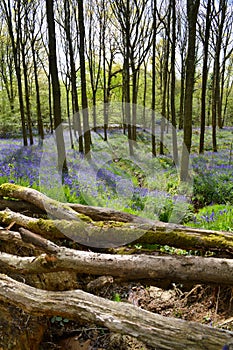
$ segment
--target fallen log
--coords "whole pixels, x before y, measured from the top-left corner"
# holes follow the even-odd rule
[[[136,222],[140,223],[145,222],[149,222],[153,223],[153,221],[148,219],[142,218],[132,214],[124,212],[109,208],[97,207],[84,205],[76,203],[65,203],[68,207],[74,210],[78,213],[89,217],[95,221],[108,221],[131,222]],[[31,213],[44,215],[47,213],[46,210],[38,207],[36,205],[26,201],[18,199],[19,200],[0,199],[0,210],[4,210],[8,208],[13,211],[23,214]]]
[[[27,216],[14,213],[11,211],[4,210],[0,212],[0,221],[8,225],[14,221],[19,225],[35,232],[47,238],[64,238],[64,235],[79,243],[87,246],[103,248],[120,246],[132,242],[136,243],[157,244],[171,246],[189,250],[195,249],[204,250],[215,250],[226,251],[229,253],[233,253],[233,234],[229,232],[223,232],[194,228],[168,223],[158,221],[154,221],[111,209],[84,206],[77,204],[73,204],[61,203],[51,199],[38,191],[13,184],[2,184],[0,187],[0,197],[12,198],[25,201],[37,207],[41,210],[44,210],[55,218],[63,220],[51,220],[28,218]]]
[[[223,232],[187,227],[180,225],[160,222],[146,223],[139,223],[109,222],[93,221],[85,218],[85,221],[81,220],[50,220],[33,218],[17,213],[15,213],[8,209],[0,211],[0,223],[8,225],[14,222],[18,225],[30,230],[41,235],[46,238],[52,239],[69,237],[71,239],[81,244],[91,247],[96,247],[100,248],[113,247],[124,245],[128,243],[141,243],[167,245],[188,250],[214,250],[233,252],[233,234],[230,232]]]
[[[176,350],[187,349],[198,350],[202,349],[213,350],[218,350],[228,343],[233,342],[233,333],[228,331],[222,330],[192,322],[166,317],[143,310],[130,304],[121,303],[119,308],[119,303],[107,300],[79,290],[75,290],[62,292],[50,292],[37,289],[16,281],[5,275],[0,275],[0,300],[4,303],[10,304],[20,308],[30,315],[40,316],[45,315],[49,317],[58,315],[65,318],[98,324],[109,328],[111,331],[123,334],[128,334],[157,349],[165,350],[172,349]]]
[[[215,284],[233,285],[233,277],[232,273],[233,267],[233,263],[232,259],[223,259],[210,257],[186,256],[178,256],[170,255],[166,256],[140,255],[122,255],[102,254],[86,251],[80,251],[64,247],[60,247],[49,241],[42,238],[37,239],[38,244],[36,244],[36,237],[32,236],[33,242],[41,248],[43,247],[49,254],[41,254],[38,256],[22,257],[8,253],[0,252],[0,263],[7,267],[8,270],[20,274],[32,274],[47,273],[61,271],[73,271],[79,274],[88,274],[101,276],[106,275],[112,276],[118,279],[130,281],[135,280],[169,280],[173,282],[208,283]],[[20,229],[21,234],[28,234],[28,230]]]
[[[47,238],[54,239],[61,238],[65,239],[67,237],[79,243],[87,246],[100,248],[120,246],[136,240],[146,232],[149,227],[148,225],[113,222],[92,222],[91,219],[86,221],[80,220],[50,220],[33,218],[17,213],[15,213],[8,209],[7,209],[0,212],[0,222],[6,225],[10,225],[13,221],[17,225],[26,228]]]

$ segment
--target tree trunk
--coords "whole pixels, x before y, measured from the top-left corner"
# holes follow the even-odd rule
[[[177,139],[176,120],[175,99],[176,78],[175,73],[175,65],[176,45],[176,5],[175,0],[172,0],[171,4],[172,10],[172,37],[171,58],[171,108],[172,128],[172,134],[173,154],[173,160],[177,166],[178,163],[178,150]]]
[[[70,76],[72,95],[72,103],[74,126],[73,125],[75,132],[77,128],[78,133],[78,137],[79,151],[83,153],[83,143],[82,128],[81,124],[79,108],[76,81],[76,72],[73,46],[71,32],[71,25],[70,4],[68,0],[64,0],[65,18],[65,28],[66,36],[68,43],[70,62],[70,70],[71,76]]]
[[[186,65],[186,85],[185,89],[184,110],[184,129],[183,144],[181,160],[181,166],[180,175],[181,181],[187,181],[189,177],[189,157],[191,148],[192,138],[192,116],[193,98],[194,80],[196,56],[196,24],[198,11],[200,3],[200,0],[187,0],[188,31],[188,45]]]
[[[205,131],[206,109],[206,91],[207,87],[208,71],[208,65],[209,43],[210,34],[211,22],[211,0],[208,0],[207,7],[206,17],[205,32],[204,44],[202,45],[204,46],[203,51],[203,61],[202,76],[202,80],[201,101],[201,119],[200,132],[200,136],[199,153],[204,153],[204,143]]]
[[[152,98],[151,105],[152,113],[151,118],[152,132],[151,130],[152,136],[151,144],[152,148],[152,156],[156,158],[156,151],[155,124],[155,112],[156,92],[156,45],[157,25],[157,17],[156,13],[157,9],[157,0],[153,0],[153,26],[152,31],[153,29],[152,42]]]
[[[129,153],[131,157],[134,154],[133,145],[132,125],[131,114],[131,107],[130,86],[130,32],[131,28],[130,21],[130,4],[129,0],[126,0],[125,21],[125,31],[123,34],[124,39],[125,43],[125,55],[124,59],[125,73],[125,112],[127,124],[128,133]]]
[[[23,139],[24,146],[28,146],[27,135],[25,120],[25,114],[23,98],[23,93],[21,76],[20,61],[20,56],[19,51],[20,47],[19,34],[19,27],[18,29],[17,27],[18,31],[16,39],[13,30],[12,18],[13,18],[11,9],[11,5],[9,1],[8,4],[5,0],[1,2],[1,6],[6,16],[8,29],[12,46],[16,76],[17,79],[18,93],[19,102],[21,118],[22,129]],[[21,20],[20,15],[21,17],[20,1],[18,1],[17,16],[17,26],[19,26]]]
[[[21,42],[22,58],[23,72],[24,80],[25,98],[26,104],[27,122],[28,131],[29,133],[30,145],[33,145],[33,138],[32,123],[31,116],[30,97],[28,81],[28,69],[26,61],[25,47],[25,43],[22,41],[23,39],[21,38]]]
[[[78,0],[78,15],[79,31],[80,47],[79,45],[80,61],[81,82],[82,86],[81,90],[82,100],[82,110],[83,118],[84,140],[84,151],[86,156],[90,158],[91,142],[91,136],[89,124],[88,101],[87,97],[86,82],[85,58],[85,27],[84,23],[83,6],[83,2],[82,0]]]
[[[185,70],[184,53],[182,48],[181,57],[181,80],[180,85],[181,83],[180,92],[180,100],[179,117],[179,130],[181,130],[183,129],[184,117],[183,118],[184,110],[184,101],[185,83]]]
[[[221,103],[220,98],[220,80],[221,82],[220,73],[221,68],[220,65],[220,55],[221,51],[224,32],[223,32],[226,15],[227,3],[225,0],[221,0],[219,4],[219,10],[217,15],[216,15],[218,19],[217,24],[217,33],[215,49],[214,64],[213,76],[212,97],[212,135],[213,151],[217,153],[217,142],[216,131],[217,123],[221,129],[221,113],[220,109],[222,108],[220,104]],[[218,116],[218,121],[217,119]]]
[[[44,131],[42,115],[41,110],[40,91],[38,75],[38,71],[36,58],[35,43],[35,39],[33,38],[31,42],[31,46],[33,59],[34,73],[35,80],[36,96],[37,114],[37,123],[38,133],[42,141],[44,138]]]
[[[61,113],[61,104],[60,87],[58,75],[57,60],[56,47],[55,24],[54,17],[53,0],[46,0],[46,8],[48,29],[49,51],[49,68],[51,76],[52,82],[53,101],[54,123],[55,130],[56,136],[57,152],[58,158],[58,169],[60,173],[64,176],[68,171],[66,160],[65,142],[64,141],[62,122]]]
[[[163,75],[162,73],[163,78],[162,99],[162,108],[161,113],[162,117],[161,120],[160,141],[160,154],[163,155],[164,153],[164,135],[167,117],[166,104],[168,96],[168,88],[167,90],[168,82],[169,59],[170,43],[170,14],[171,12],[169,7],[169,13],[167,26],[166,31],[166,37],[164,51],[165,49],[164,56],[165,56],[163,66]]]

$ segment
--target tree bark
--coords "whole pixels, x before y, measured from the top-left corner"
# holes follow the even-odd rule
[[[79,151],[83,153],[83,144],[82,127],[80,117],[79,105],[78,100],[78,94],[77,89],[76,74],[75,59],[72,36],[71,31],[71,21],[70,4],[68,0],[64,0],[65,20],[65,28],[66,36],[68,44],[69,51],[70,65],[70,78],[72,90],[72,100],[74,127],[75,132],[78,131],[78,135]]]
[[[153,30],[152,39],[152,76],[151,80],[152,88],[151,107],[152,111],[151,118],[152,140],[151,138],[152,155],[154,157],[156,157],[156,148],[155,127],[155,118],[156,98],[156,46],[157,26],[157,13],[156,15],[157,7],[157,0],[154,0],[152,4],[153,8],[153,17],[152,32]]]
[[[61,99],[60,86],[58,74],[57,60],[56,45],[56,40],[55,25],[53,3],[55,2],[52,0],[46,0],[46,9],[48,29],[49,53],[49,69],[51,76],[52,82],[53,102],[54,124],[56,136],[56,140],[58,161],[58,169],[60,173],[64,176],[68,171],[66,160],[65,142],[64,139],[62,122],[61,109]]]
[[[199,324],[154,314],[122,302],[120,308],[118,303],[101,298],[79,290],[75,290],[62,292],[50,292],[37,289],[16,281],[5,275],[0,275],[0,301],[10,304],[22,309],[30,315],[51,317],[59,315],[66,318],[80,321],[91,322],[108,327],[112,331],[119,333],[131,335],[146,343],[159,349],[194,349],[192,350],[203,348],[211,350],[218,350],[225,344],[233,340],[233,333]]]
[[[205,35],[203,45],[203,58],[202,79],[201,100],[201,114],[200,133],[199,154],[204,153],[204,144],[205,132],[206,110],[206,95],[208,76],[208,63],[209,49],[209,45],[210,31],[212,18],[211,11],[212,3],[211,5],[211,0],[208,0],[207,5],[206,13],[205,30]]]
[[[78,214],[74,210],[70,208],[65,204],[60,204],[55,200],[49,198],[45,195],[38,191],[31,188],[23,187],[17,185],[11,184],[6,184],[6,183],[0,186],[0,197],[7,197],[24,200],[36,206],[41,209],[46,211],[53,216],[60,219],[65,219],[78,220]]]
[[[187,0],[187,6],[188,28],[188,46],[186,64],[186,82],[185,87],[184,110],[184,129],[183,144],[181,160],[181,166],[180,175],[181,181],[187,181],[189,177],[189,157],[191,148],[192,138],[192,119],[193,99],[194,79],[196,62],[196,28],[197,16],[200,3],[200,0]]]
[[[90,151],[91,149],[91,136],[89,122],[88,102],[87,95],[86,80],[85,57],[85,29],[83,9],[83,2],[82,0],[78,0],[77,2],[78,8],[78,14],[79,32],[79,36],[80,44],[79,48],[80,60],[80,68],[81,82],[82,88],[81,86],[82,106],[83,120],[84,142],[84,150],[85,154],[88,158],[91,157]]]
[[[171,95],[170,100],[171,108],[172,130],[172,135],[173,155],[173,161],[178,165],[179,160],[178,155],[177,134],[176,112],[175,104],[176,80],[175,66],[176,48],[176,4],[175,0],[172,0],[170,5],[172,8],[172,35],[171,56],[171,89],[170,93]]]
[[[3,252],[0,253],[0,264],[8,270],[18,274],[36,274],[63,271],[72,271],[78,274],[88,274],[100,276],[110,276],[117,279],[129,281],[134,280],[147,281],[169,280],[173,282],[207,283],[216,284],[233,285],[233,277],[231,273],[233,267],[233,263],[231,259],[209,258],[193,256],[168,256],[136,255],[102,254],[85,251],[80,251],[57,246],[57,245],[24,229],[20,229],[20,233],[22,237],[23,243],[30,243],[47,252],[37,256],[23,257]],[[1,237],[5,235],[8,238],[7,230],[0,230]],[[19,238],[15,232],[17,242]]]
[[[20,60],[19,50],[20,48],[20,42],[19,31],[18,29],[21,18],[20,19],[21,14],[21,10],[20,7],[21,3],[22,2],[18,1],[17,6],[16,20],[17,20],[16,26],[18,31],[16,37],[15,37],[13,29],[13,23],[12,19],[13,17],[11,7],[11,5],[9,1],[8,2],[4,0],[5,1],[2,1],[0,7],[1,5],[2,12],[5,14],[9,33],[10,38],[12,46],[14,61],[16,77],[17,78],[18,94],[19,102],[21,118],[22,130],[24,147],[28,145],[27,137],[26,124],[25,112],[23,98],[23,93],[21,73]]]

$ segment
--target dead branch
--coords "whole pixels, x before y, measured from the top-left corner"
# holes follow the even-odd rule
[[[233,261],[230,259],[224,259],[187,256],[162,256],[134,255],[122,255],[102,254],[76,250],[58,246],[48,240],[42,238],[35,235],[24,229],[20,229],[20,233],[26,238],[28,242],[34,242],[34,244],[50,254],[42,254],[38,256],[22,257],[4,252],[0,253],[0,262],[11,271],[23,274],[32,274],[47,273],[61,271],[73,271],[79,274],[103,275],[112,276],[124,280],[157,280],[166,279],[175,282],[212,283],[229,285],[233,285],[233,275],[232,277]]]

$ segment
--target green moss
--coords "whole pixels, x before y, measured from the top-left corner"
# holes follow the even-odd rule
[[[202,236],[196,237],[188,233],[181,231],[174,230],[169,231],[164,228],[155,231],[153,230],[149,230],[142,236],[137,240],[133,243],[141,243],[167,245],[184,249],[191,249],[195,248],[200,249],[205,249],[203,250],[217,248],[222,249],[233,248],[233,240],[229,239],[223,235],[219,234],[219,235],[212,234],[208,236]]]
[[[6,212],[0,212],[0,218],[1,222],[5,223],[6,224],[10,223],[10,219],[8,213]]]
[[[10,197],[11,197],[13,192],[16,191],[23,191],[24,189],[24,187],[14,184],[10,183],[9,183],[5,183],[1,185],[0,186],[0,194],[5,197],[5,196]]]
[[[83,214],[81,214],[77,213],[77,217],[81,220],[85,222],[92,223],[94,222],[90,217]]]

